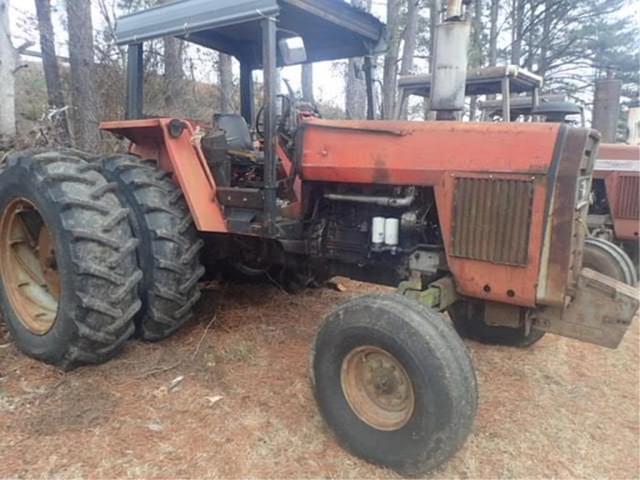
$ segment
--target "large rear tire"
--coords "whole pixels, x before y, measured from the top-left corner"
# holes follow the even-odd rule
[[[477,410],[477,385],[472,363],[465,346],[450,325],[438,313],[398,295],[372,295],[355,299],[339,307],[326,318],[315,340],[312,352],[312,383],[321,414],[346,449],[368,461],[387,466],[405,475],[417,475],[431,471],[451,458],[463,444],[470,432]]]
[[[138,335],[146,341],[159,341],[170,336],[193,316],[193,308],[201,296],[198,282],[205,273],[199,255],[204,243],[198,236],[189,210],[179,187],[173,182],[171,175],[158,169],[153,162],[143,162],[139,158],[127,155],[119,155],[101,159],[103,175],[118,186],[116,192],[122,203],[130,208],[130,221],[135,237],[140,241],[136,252],[138,264],[143,273],[143,279],[140,285],[141,309],[136,319]]]
[[[636,270],[634,263],[626,252],[616,245],[606,240],[599,238],[586,238],[583,259],[583,267],[591,269],[629,285],[635,286],[638,282]]]
[[[134,331],[132,319],[140,307],[137,286],[142,277],[135,260],[136,242],[127,220],[128,213],[114,193],[115,185],[108,183],[94,165],[87,163],[77,151],[19,151],[9,156],[0,175],[0,303],[8,328],[18,347],[27,355],[67,370],[83,364],[97,364],[112,358]]]
[[[527,333],[524,326],[517,328],[487,325],[484,321],[484,304],[481,302],[463,300],[457,302],[448,309],[449,315],[457,332],[461,337],[476,341],[484,344],[515,347],[520,348],[527,348],[533,345],[539,341],[544,337],[545,332],[538,330],[532,329]]]

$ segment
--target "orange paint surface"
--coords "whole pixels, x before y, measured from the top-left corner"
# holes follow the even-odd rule
[[[459,293],[484,299],[526,306],[535,306],[537,285],[540,268],[547,186],[547,173],[551,164],[559,131],[559,124],[424,122],[374,122],[330,121],[313,119],[306,122],[301,163],[303,180],[312,181],[422,186],[435,186],[436,199],[449,267],[455,278]],[[529,261],[526,267],[497,264],[452,256],[452,230],[454,210],[454,187],[455,175],[486,177],[489,173],[498,178],[519,178],[534,179],[534,199],[529,242]],[[490,291],[485,291],[485,286],[490,286]]]
[[[173,173],[184,194],[197,227],[199,231],[224,233],[228,231],[222,211],[216,199],[216,185],[200,147],[192,143],[196,128],[194,124],[185,121],[186,128],[178,138],[174,138],[169,135],[168,126],[172,119],[168,118],[106,122],[101,125],[101,129],[128,139],[132,142],[129,152],[142,158],[149,158],[157,160],[161,169]]]
[[[333,121],[311,119],[304,121],[300,158],[294,159],[303,177],[295,183],[295,193],[299,199],[303,181],[424,186],[434,186],[446,252],[450,252],[452,247],[451,235],[454,210],[454,175],[486,177],[489,173],[498,178],[526,178],[534,181],[534,200],[529,239],[529,260],[527,266],[512,266],[479,261],[448,255],[448,263],[461,294],[524,306],[535,306],[544,228],[547,191],[547,178],[560,128],[558,124],[480,123],[438,122],[381,122]],[[211,232],[228,232],[222,210],[215,197],[215,184],[201,150],[192,144],[194,126],[188,123],[185,132],[177,139],[170,137],[167,128],[171,118],[105,123],[101,128],[132,140],[132,153],[145,157],[158,159],[161,168],[174,173],[184,192],[199,230]],[[288,176],[294,167],[283,151],[279,149],[284,174]],[[299,211],[285,212],[295,217]],[[483,288],[491,285],[490,292]]]
[[[601,144],[599,151],[594,173],[594,178],[604,179],[613,222],[615,237],[620,240],[638,240],[640,229],[640,218],[636,215],[632,215],[625,218],[619,216],[616,206],[619,202],[623,183],[627,179],[640,177],[640,145],[608,144]],[[632,194],[628,186],[624,194],[628,195]],[[636,201],[637,195],[630,201]]]
[[[540,269],[546,196],[546,177],[537,176],[534,181],[534,192],[528,252],[528,262],[526,266],[514,266],[494,263],[453,256],[449,254],[453,249],[453,237],[455,174],[445,174],[435,189],[442,235],[447,256],[447,263],[456,280],[457,289],[460,294],[493,301],[517,305],[535,307],[538,279]],[[524,176],[512,175],[494,175],[498,179],[520,179]],[[464,177],[487,178],[484,174],[464,174]],[[490,291],[485,291],[485,287],[489,287]]]
[[[379,184],[436,186],[445,172],[478,172],[544,174],[548,171],[559,130],[559,124],[427,122],[355,121],[335,121],[312,119],[305,122],[304,139],[301,166],[303,180],[354,183],[375,183]]]
[[[602,143],[600,146],[598,156],[599,159],[614,160],[635,160],[640,162],[640,145],[612,144]]]

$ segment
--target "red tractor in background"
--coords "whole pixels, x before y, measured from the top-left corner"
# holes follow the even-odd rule
[[[104,123],[102,129],[130,141],[129,154],[101,157],[71,150],[14,152],[7,157],[0,174],[0,300],[5,321],[17,345],[28,355],[63,368],[109,360],[132,334],[153,342],[167,337],[191,317],[202,275],[201,253],[220,262],[238,258],[247,263],[276,266],[303,280],[338,275],[398,287],[399,294],[362,296],[337,307],[323,322],[312,347],[311,370],[313,390],[321,413],[342,444],[357,456],[412,475],[432,470],[455,454],[470,433],[479,400],[470,354],[444,314],[448,311],[457,326],[483,342],[528,347],[549,332],[613,348],[619,344],[639,307],[637,292],[623,283],[582,266],[592,174],[599,143],[598,132],[556,123],[487,123],[374,121],[372,58],[384,47],[384,24],[339,0],[218,0],[180,0],[125,17],[118,22],[118,42],[129,47],[127,120]],[[240,62],[241,114],[217,114],[211,126],[176,118],[143,117],[142,42],[171,35],[236,56]],[[370,115],[368,121],[332,121],[319,118],[317,110],[276,92],[276,68],[280,65],[344,58],[364,55]],[[451,1],[439,34],[439,51],[440,93],[434,97],[444,119],[453,117],[461,96],[452,87],[464,83],[466,70],[464,38],[469,33],[460,2]],[[263,109],[254,117],[253,70],[263,72]],[[254,124],[260,147],[256,149],[248,124]]]
[[[633,265],[637,273],[640,262],[639,252],[640,238],[640,145],[608,144],[602,144],[594,170],[593,191],[593,202],[589,213],[588,224],[595,241],[602,240],[619,244],[632,260]],[[617,278],[622,278],[613,269],[605,274]],[[602,270],[613,267],[608,263],[602,263]]]
[[[640,180],[640,145],[601,144],[594,169],[591,204],[587,223],[590,235],[585,244],[583,265],[630,285],[637,285],[639,262],[638,256],[640,215],[637,207],[640,203],[638,178]],[[493,95],[501,97],[477,102],[482,122],[505,121],[518,121],[531,122],[535,120],[557,123],[569,123],[582,127],[586,124],[583,108],[566,100],[566,96],[557,94],[541,96],[542,78],[518,66],[508,65],[468,70],[465,88],[467,96]],[[399,81],[402,103],[412,96],[430,97],[432,87],[431,75],[402,76]]]

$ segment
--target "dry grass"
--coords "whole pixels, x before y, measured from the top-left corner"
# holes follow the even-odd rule
[[[321,317],[333,306],[351,295],[378,288],[348,282],[348,293],[320,289],[291,297],[272,287],[231,287],[207,291],[198,311],[198,319],[166,343],[153,345],[129,342],[122,356],[107,365],[82,369],[66,375],[22,356],[13,346],[0,349],[0,477],[107,478],[395,478],[394,474],[349,456],[339,448],[317,413],[307,381],[308,348]],[[619,349],[612,351],[550,336],[528,351],[469,345],[477,368],[481,394],[480,409],[473,434],[461,452],[434,478],[640,478],[640,386],[639,331],[637,321]],[[174,390],[167,388],[180,375],[185,378]]]

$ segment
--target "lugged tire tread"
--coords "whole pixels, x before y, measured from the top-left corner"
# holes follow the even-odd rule
[[[135,217],[130,220],[140,241],[137,251],[137,258],[145,277],[141,285],[140,295],[143,299],[143,308],[137,320],[138,333],[144,340],[157,341],[168,337],[192,317],[192,311],[200,296],[198,281],[205,274],[198,255],[205,244],[197,235],[193,221],[181,190],[173,181],[170,173],[159,170],[155,162],[141,160],[128,154],[99,159],[103,174],[111,181],[118,184],[120,200],[129,205]]]
[[[115,267],[121,262],[134,253],[139,243],[138,239],[132,238],[123,245],[122,245],[117,253],[108,263],[110,267]]]
[[[82,241],[82,240],[95,242],[112,249],[116,250],[120,248],[120,243],[119,241],[101,233],[91,230],[81,229],[75,228],[70,230],[71,235],[73,236],[75,240]]]
[[[107,193],[114,193],[117,188],[117,184],[113,183],[114,182],[109,182],[95,188],[93,192],[90,193],[91,198],[95,200],[101,197]]]
[[[133,332],[132,318],[141,306],[137,294],[137,286],[142,275],[136,265],[133,252],[126,253],[123,247],[134,241],[129,225],[115,220],[114,209],[119,212],[123,211],[120,201],[112,192],[112,187],[88,160],[93,159],[91,155],[69,149],[45,151],[29,150],[10,155],[1,173],[12,168],[24,169],[43,190],[48,192],[60,215],[62,228],[71,239],[68,246],[57,245],[56,248],[68,248],[71,264],[63,266],[69,269],[77,289],[72,296],[72,304],[60,305],[64,315],[71,315],[76,328],[62,358],[45,360],[67,370],[86,364],[102,363],[113,357]],[[99,252],[90,260],[85,258],[88,247],[93,252]]]
[[[320,401],[321,392],[319,391],[314,364],[319,351],[319,345],[324,344],[327,335],[339,336],[340,332],[345,332],[362,322],[352,323],[347,314],[351,309],[365,306],[379,308],[383,311],[392,312],[399,318],[404,318],[407,325],[394,325],[380,318],[371,318],[368,327],[405,342],[424,341],[439,359],[449,386],[453,410],[457,413],[451,417],[451,428],[446,432],[440,432],[443,436],[434,440],[439,449],[437,457],[428,457],[424,455],[410,460],[405,459],[397,465],[390,465],[400,473],[413,477],[431,471],[446,461],[461,448],[472,428],[478,405],[477,381],[471,358],[468,351],[453,328],[441,315],[418,303],[396,294],[371,294],[365,296],[357,297],[339,306],[324,319],[319,328],[313,343],[310,356],[311,380],[315,396]],[[338,437],[339,441],[348,449],[358,454],[359,446],[354,440]],[[421,432],[414,432],[417,439]],[[369,456],[368,460],[377,460]]]
[[[94,211],[99,214],[106,215],[110,213],[111,209],[97,201],[91,200],[72,197],[68,197],[61,203],[64,210],[72,208],[76,208]]]

